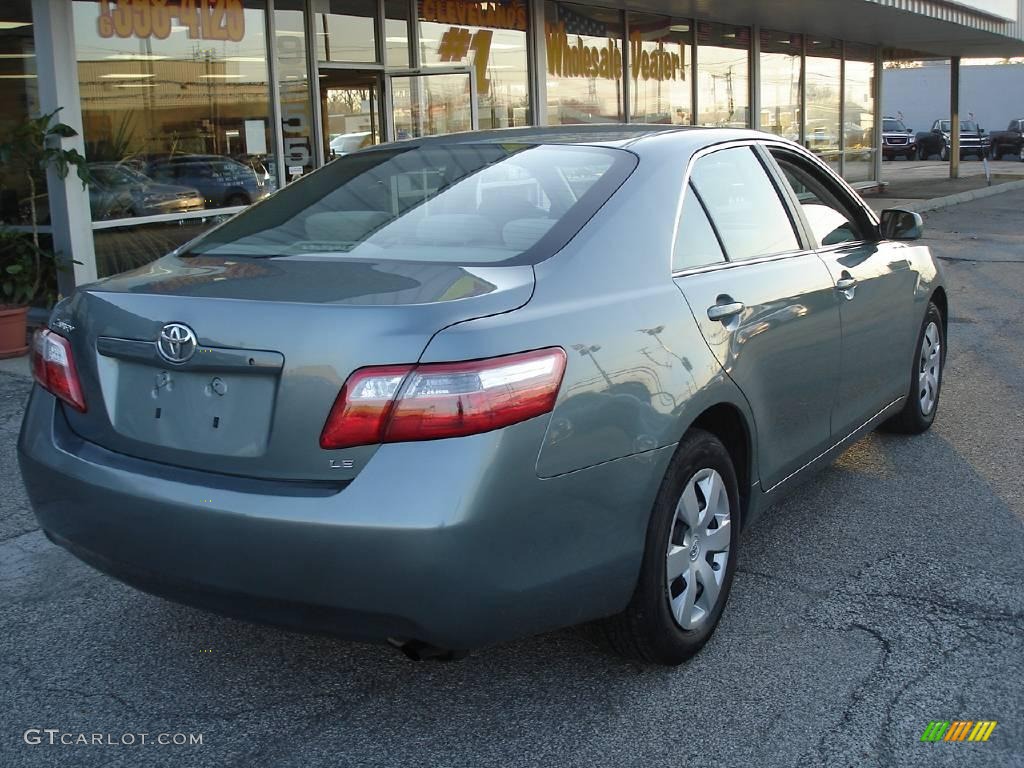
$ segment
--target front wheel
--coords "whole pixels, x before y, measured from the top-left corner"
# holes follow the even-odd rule
[[[1024,145],[1023,143],[1021,147],[1019,150],[1018,155],[1021,162],[1024,162]]]
[[[931,155],[925,148],[924,146],[919,146],[917,152],[917,156],[918,160],[925,161],[929,159]]]
[[[907,398],[901,411],[883,424],[884,429],[907,434],[919,434],[929,429],[934,421],[938,406],[945,355],[945,343],[943,318],[937,306],[930,302],[919,335],[911,376],[911,382]]]
[[[739,537],[739,496],[736,474],[728,452],[717,436],[695,428],[683,437],[666,473],[649,521],[643,562],[634,595],[624,612],[602,622],[611,647],[622,656],[665,665],[678,665],[698,652],[711,636],[725,606],[736,566]]]
[[[941,161],[948,161],[950,158],[950,154],[948,146],[943,145],[940,150],[939,157]]]

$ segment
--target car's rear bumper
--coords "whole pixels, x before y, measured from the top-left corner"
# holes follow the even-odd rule
[[[42,527],[52,539],[96,567],[146,591],[233,615],[330,631],[357,639],[411,638],[447,648],[468,648],[587,620],[621,609],[631,596],[639,567],[649,511],[673,446],[542,481],[536,476],[535,461],[547,420],[539,419],[471,438],[383,446],[345,488],[226,477],[163,465],[110,452],[73,434],[54,398],[36,387],[28,405],[19,442],[19,458],[25,484]]]

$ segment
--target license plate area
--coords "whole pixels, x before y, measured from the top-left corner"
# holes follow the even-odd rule
[[[260,456],[266,452],[275,401],[278,375],[268,372],[238,374],[226,371],[204,370],[193,371],[159,367],[144,363],[106,358],[107,365],[115,368],[115,393],[110,414],[115,431],[127,438],[162,447],[199,453],[244,457]]]

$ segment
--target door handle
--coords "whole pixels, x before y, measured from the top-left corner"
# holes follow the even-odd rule
[[[843,277],[836,282],[835,286],[838,291],[847,291],[856,287],[857,283],[856,279],[852,277]]]
[[[717,304],[712,306],[707,309],[707,315],[710,320],[715,321],[725,321],[737,315],[744,310],[745,306],[740,302],[729,302],[731,303]]]

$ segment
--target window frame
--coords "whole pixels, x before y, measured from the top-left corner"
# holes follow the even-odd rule
[[[802,218],[796,217],[788,193],[780,187],[778,171],[768,162],[760,140],[754,139],[738,139],[712,144],[695,151],[689,159],[683,177],[675,218],[669,264],[673,278],[683,275],[764,262],[797,256],[807,252],[807,239]],[[701,267],[690,267],[679,270],[674,269],[676,248],[686,191],[690,188],[693,168],[701,159],[713,153],[736,148],[749,148],[762,167],[770,183],[778,196],[796,237],[798,248],[747,259],[733,259],[724,244],[717,224],[701,197],[701,203],[723,250],[726,261]]]

